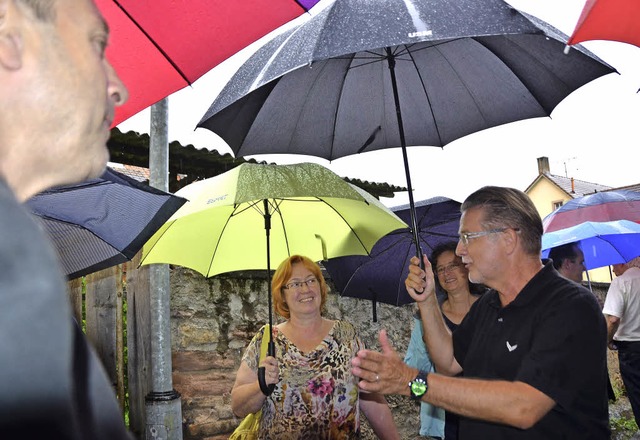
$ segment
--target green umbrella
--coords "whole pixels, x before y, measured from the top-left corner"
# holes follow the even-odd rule
[[[278,263],[293,254],[302,254],[316,261],[347,255],[368,255],[377,240],[391,231],[408,227],[405,223],[370,194],[346,182],[333,172],[318,164],[273,165],[245,163],[221,175],[187,185],[175,194],[188,200],[152,237],[143,248],[142,264],[167,263],[188,267],[208,277],[231,271],[267,269],[270,278],[272,259]],[[271,292],[269,291],[269,322],[271,325]]]

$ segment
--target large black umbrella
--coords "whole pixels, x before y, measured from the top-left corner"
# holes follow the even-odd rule
[[[36,215],[51,238],[60,258],[65,274],[71,279],[104,269],[131,260],[144,244],[187,200],[154,188],[107,168],[101,177],[77,184],[56,188],[40,193],[27,201],[26,206]]]
[[[378,302],[400,306],[415,301],[407,294],[404,281],[408,273],[409,260],[417,252],[411,231],[407,229],[401,229],[389,233],[376,242],[369,256],[350,256],[334,258],[322,262],[337,290],[344,296],[372,300],[374,309],[374,321],[376,318],[374,305]],[[460,212],[460,202],[444,197],[435,197],[414,203],[420,241],[420,249],[430,257],[434,248],[441,243],[458,239]],[[395,214],[407,223],[410,219],[410,209],[409,204],[391,208]]]
[[[198,125],[217,133],[229,144],[236,156],[281,153],[314,155],[331,160],[356,153],[392,147],[402,147],[410,205],[414,206],[406,146],[441,146],[470,133],[518,120],[549,115],[558,103],[577,88],[614,70],[579,46],[565,55],[563,51],[567,37],[549,25],[514,9],[502,0],[404,0],[336,0],[304,23],[280,35],[257,51],[239,69],[215,100]],[[411,225],[417,243],[417,225],[413,217]]]

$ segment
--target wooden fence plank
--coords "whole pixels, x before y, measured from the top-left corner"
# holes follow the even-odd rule
[[[86,325],[86,335],[96,350],[115,388],[117,382],[116,365],[116,345],[115,341],[116,329],[116,267],[107,269],[88,275],[86,279],[86,297],[85,301]]]
[[[138,267],[140,260],[140,253],[138,253],[129,265],[127,272],[127,332],[129,409],[130,407],[129,422],[131,431],[139,438],[143,438],[146,427],[146,416],[145,397],[151,389],[151,365],[150,300],[149,266]]]

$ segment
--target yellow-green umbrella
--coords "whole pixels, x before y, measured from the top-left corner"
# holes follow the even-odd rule
[[[408,227],[404,222],[368,193],[346,182],[333,172],[318,164],[273,165],[245,163],[221,175],[187,185],[175,194],[188,200],[152,237],[143,248],[142,264],[169,263],[188,267],[208,277],[231,271],[266,269],[270,276],[271,260],[278,263],[293,254],[304,255],[316,261],[346,255],[368,255],[377,240],[391,231]],[[271,325],[271,294],[269,281],[269,321]]]
[[[346,182],[333,172],[318,164],[273,165],[245,163],[221,175],[187,185],[175,194],[188,200],[152,237],[144,246],[141,264],[168,263],[189,267],[208,277],[231,271],[267,269],[265,214],[271,215],[270,240],[270,259],[278,263],[293,254],[302,254],[316,261],[344,255],[367,255],[377,240],[391,231],[408,226],[370,194]]]

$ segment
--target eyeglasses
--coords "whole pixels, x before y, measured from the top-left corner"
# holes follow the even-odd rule
[[[459,239],[463,244],[464,246],[468,246],[470,240],[472,240],[484,236],[497,233],[501,233],[506,231],[512,229],[517,232],[521,232],[519,228],[514,228],[506,227],[504,228],[500,228],[483,231],[462,233],[459,235]]]
[[[318,284],[318,280],[314,277],[308,279],[304,281],[296,281],[288,283],[284,286],[284,288],[290,290],[288,289],[300,290],[305,285],[310,288],[314,287]]]
[[[450,263],[449,265],[437,267],[435,271],[438,275],[442,275],[446,273],[444,272],[450,272],[454,270],[459,268],[461,265],[458,263]]]

